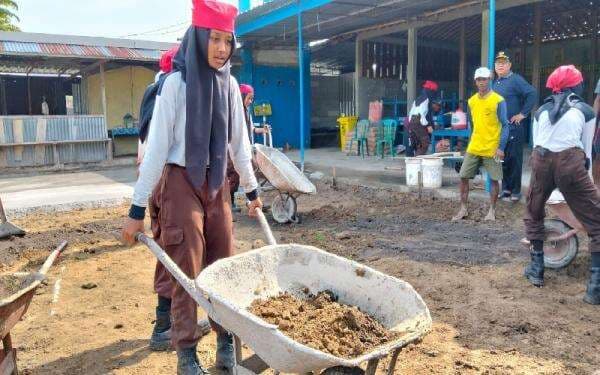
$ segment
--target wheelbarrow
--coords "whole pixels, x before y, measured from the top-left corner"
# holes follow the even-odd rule
[[[558,190],[554,190],[547,202],[546,205],[552,217],[545,219],[544,223],[546,238],[544,242],[544,259],[545,267],[551,269],[560,269],[569,265],[577,256],[579,249],[578,233],[586,233],[583,226],[575,216],[567,204],[562,193]],[[520,242],[529,247],[530,243],[526,238]]]
[[[24,287],[12,295],[0,301],[0,337],[2,338],[3,350],[0,354],[0,375],[18,374],[16,359],[16,349],[13,348],[10,331],[22,318],[27,311],[36,290],[45,278],[48,271],[51,266],[68,244],[65,240],[50,254],[40,269],[36,272],[19,275],[23,282]]]
[[[262,144],[254,144],[254,158],[259,170],[266,179],[274,188],[278,194],[271,204],[271,211],[273,219],[277,222],[283,224],[292,222],[296,223],[300,221],[297,212],[297,199],[300,195],[307,194],[316,194],[316,188],[312,182],[293,164],[287,156],[275,148]]]
[[[212,319],[232,333],[235,337],[237,366],[235,374],[248,374],[259,373],[269,368],[279,372],[302,374],[321,371],[328,374],[365,374],[359,365],[368,361],[366,373],[370,375],[374,374],[380,359],[392,354],[388,374],[393,373],[399,353],[408,344],[418,341],[430,331],[432,322],[428,308],[417,292],[408,283],[352,261],[309,246],[295,244],[277,245],[263,213],[256,210],[270,245],[263,248],[220,260],[206,268],[195,280],[188,278],[160,247],[150,238],[143,234],[138,234],[137,239],[148,247],[158,259]],[[266,322],[249,312],[248,308],[254,300],[277,296],[284,292],[301,297],[307,289],[312,295],[328,289],[338,296],[340,303],[356,306],[362,311],[372,316],[390,330],[399,333],[398,338],[355,358],[342,358],[308,347],[284,335],[276,326]],[[242,361],[241,342],[245,343],[256,355]]]
[[[0,239],[9,237],[14,236],[22,237],[26,234],[24,230],[9,222],[7,219],[3,206],[1,199],[0,200]]]

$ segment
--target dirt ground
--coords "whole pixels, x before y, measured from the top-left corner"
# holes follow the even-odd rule
[[[518,242],[522,235],[521,206],[501,205],[498,222],[491,224],[481,222],[485,212],[483,205],[473,203],[472,219],[457,224],[449,222],[457,202],[426,197],[419,201],[413,196],[382,190],[343,186],[335,190],[321,182],[318,195],[298,199],[303,223],[291,226],[272,224],[279,243],[292,242],[309,244],[358,261],[411,283],[426,301],[434,321],[432,332],[419,344],[409,346],[400,354],[396,374],[592,374],[600,368],[600,308],[582,303],[589,260],[586,244],[574,264],[563,270],[547,272],[546,286],[542,289],[531,288],[521,276],[528,252]],[[12,331],[13,341],[18,350],[18,361],[23,374],[175,374],[176,358],[175,353],[154,353],[146,349],[154,315],[155,297],[151,291],[155,259],[144,247],[124,248],[114,237],[127,210],[126,206],[113,208],[93,209],[53,214],[33,214],[14,221],[30,233],[25,238],[0,241],[2,273],[38,268],[51,249],[63,239],[70,241],[68,250],[51,270],[47,284],[38,290],[26,316]],[[235,228],[237,251],[244,251],[261,244],[263,236],[256,222],[237,214]],[[215,340],[212,334],[201,340],[198,356],[209,368],[214,360]],[[388,361],[381,361],[378,371],[384,373]]]

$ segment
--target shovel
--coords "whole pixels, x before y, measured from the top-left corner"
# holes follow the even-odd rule
[[[25,231],[9,222],[7,220],[3,207],[1,199],[0,200],[0,239],[7,238],[13,236],[17,236],[21,237],[25,235]]]

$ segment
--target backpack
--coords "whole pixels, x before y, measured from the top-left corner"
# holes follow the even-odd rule
[[[157,81],[147,86],[142,99],[139,114],[140,118],[138,126],[139,128],[139,138],[142,143],[144,143],[147,137],[149,130],[149,128],[152,117],[157,96],[164,81],[168,74],[162,74]]]

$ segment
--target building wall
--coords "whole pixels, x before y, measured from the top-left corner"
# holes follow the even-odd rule
[[[107,128],[110,129],[123,126],[123,117],[128,113],[132,114],[135,119],[139,119],[139,108],[145,89],[154,79],[156,73],[148,68],[132,66],[107,71],[105,72],[106,86],[107,112]],[[89,114],[103,114],[100,73],[86,77],[87,91],[87,102]],[[117,138],[115,141],[115,155],[129,155],[137,153],[137,139],[133,137]]]

